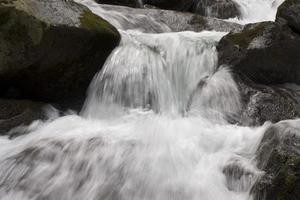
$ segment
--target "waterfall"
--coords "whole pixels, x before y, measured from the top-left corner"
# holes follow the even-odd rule
[[[117,12],[109,12],[90,0],[76,0],[88,6],[97,14],[103,16],[118,27],[122,35],[121,44],[115,49],[107,60],[102,70],[93,78],[84,107],[80,115],[70,114],[51,121],[36,123],[29,126],[30,133],[13,139],[0,136],[0,198],[6,200],[83,200],[221,200],[251,200],[250,189],[262,172],[256,168],[254,158],[257,147],[268,124],[255,128],[243,127],[228,123],[228,119],[234,119],[240,110],[240,101],[239,92],[229,69],[225,67],[218,67],[216,45],[225,32],[203,32],[199,33],[189,32],[152,34],[134,30],[126,31],[122,30],[124,16]],[[159,30],[169,30],[166,26],[150,18]],[[241,174],[238,178],[228,171],[232,168],[238,168]],[[244,4],[239,2],[242,8]]]
[[[238,6],[241,13],[241,17],[239,18],[229,19],[229,21],[235,22],[243,24],[252,23],[263,21],[274,21],[276,16],[277,10],[277,8],[285,1],[283,0],[233,0]]]
[[[83,112],[86,117],[94,118],[103,113],[96,109],[106,110],[112,103],[130,108],[149,108],[159,113],[166,114],[174,114],[187,115],[191,114],[214,115],[214,117],[224,117],[224,115],[233,115],[239,111],[239,93],[228,69],[224,68],[218,68],[217,63],[217,54],[215,49],[215,45],[220,38],[226,34],[221,32],[206,32],[196,33],[190,32],[155,34],[147,34],[132,32],[123,32],[121,44],[111,55],[108,59],[102,72],[96,76],[90,87],[90,94]],[[103,115],[107,116],[108,112]]]

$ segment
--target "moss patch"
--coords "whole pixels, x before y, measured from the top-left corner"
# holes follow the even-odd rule
[[[80,19],[81,25],[81,27],[90,30],[95,31],[99,33],[108,33],[119,36],[118,32],[113,26],[103,19],[93,13],[88,11],[84,11],[81,15]]]
[[[227,39],[235,44],[245,48],[250,44],[253,39],[259,36],[263,35],[265,29],[265,25],[264,23],[260,23],[255,26],[255,27],[244,30],[240,33],[230,34],[227,36]]]
[[[26,38],[30,38],[32,43],[35,45],[39,44],[41,40],[43,35],[43,31],[46,27],[45,23],[38,20],[32,16],[22,11],[16,9],[12,7],[2,7],[4,8],[0,8],[0,27],[4,36],[7,39],[12,42],[17,41],[26,41]]]

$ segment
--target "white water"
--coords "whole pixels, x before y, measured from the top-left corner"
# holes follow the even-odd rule
[[[283,0],[234,0],[239,6],[239,7],[241,14],[241,18],[230,19],[229,21],[236,22],[242,24],[253,23],[263,21],[274,21],[276,16],[277,10],[277,8],[285,1]]]
[[[251,200],[249,192],[253,183],[261,173],[255,166],[254,155],[263,134],[268,125],[257,128],[242,127],[228,123],[227,119],[234,119],[240,110],[239,92],[229,70],[225,68],[218,68],[215,46],[218,41],[225,33],[211,32],[194,33],[190,32],[155,34],[149,34],[133,31],[124,32],[120,30],[122,34],[122,41],[108,59],[101,73],[96,76],[91,84],[88,97],[80,116],[76,115],[63,116],[51,121],[31,125],[29,134],[12,139],[0,137],[0,198],[7,200],[56,200],[60,199],[67,200],[204,200]],[[231,174],[225,174],[228,167],[238,168],[245,172],[241,177],[237,178]]]
[[[171,32],[170,28],[166,24],[160,23],[159,19],[156,19],[151,16],[143,14],[137,14],[132,16],[128,15],[123,15],[121,7],[117,10],[106,10],[92,0],[75,0],[76,2],[84,4],[88,7],[95,13],[107,20],[116,27],[122,29],[126,28],[127,29],[139,27],[143,30],[150,30],[154,32]],[[283,0],[232,0],[237,4],[240,11],[241,15],[240,17],[236,18],[227,19],[227,21],[234,22],[242,24],[254,23],[264,21],[273,21],[275,20],[278,7],[285,1]],[[146,20],[147,24],[144,23]]]

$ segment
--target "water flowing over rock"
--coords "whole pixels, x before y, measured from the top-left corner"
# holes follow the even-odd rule
[[[238,4],[233,1],[229,0],[199,0],[193,7],[193,12],[204,16],[214,17],[224,19],[232,18],[236,17],[240,17],[240,12],[238,6]]]
[[[258,165],[259,168],[265,171],[265,173],[259,180],[254,187],[252,192],[255,194],[255,200],[261,200],[288,199],[295,200],[300,198],[299,192],[300,188],[300,134],[300,120],[295,120],[283,121],[271,126],[266,132],[258,149],[257,155]]]
[[[276,124],[271,123],[284,119],[299,117],[300,92],[297,77],[297,65],[296,47],[299,43],[299,36],[286,20],[281,19],[276,22],[266,22],[247,25],[244,29],[232,20],[241,24],[275,19],[276,10],[282,1],[264,0],[234,0],[241,16],[226,21],[203,17],[199,15],[156,9],[141,9],[99,4],[92,0],[51,0],[0,0],[0,35],[1,42],[16,36],[16,42],[0,43],[0,49],[7,46],[16,50],[13,60],[21,63],[11,75],[3,76],[4,97],[24,98],[24,93],[33,98],[70,103],[69,97],[80,101],[84,97],[81,82],[100,69],[90,84],[84,106],[80,113],[58,111],[52,107],[44,107],[45,103],[23,100],[0,100],[0,127],[5,135],[0,137],[0,200],[183,200],[263,200],[276,200],[280,199],[299,200],[299,120],[282,121]],[[197,1],[185,1],[183,11]],[[24,55],[27,51],[34,52],[23,59],[14,59]],[[10,123],[15,126],[24,124],[7,132]],[[129,1],[114,0],[106,3],[120,3]],[[184,1],[174,0],[167,3],[178,2],[178,8]],[[25,73],[21,76],[16,76],[20,71]],[[39,118],[44,119],[35,121],[27,126],[33,120]],[[211,1],[219,4],[226,1]],[[284,62],[287,70],[282,69]],[[258,74],[251,74],[251,70]],[[52,72],[49,67],[54,67]]]
[[[157,34],[149,34],[133,32],[121,32],[123,37],[120,46],[116,48],[107,61],[104,68],[91,84],[89,95],[82,116],[70,115],[33,127],[29,134],[10,140],[0,137],[0,195],[7,199],[84,199],[128,200],[177,199],[205,199],[244,200],[249,199],[250,183],[242,190],[229,190],[222,169],[233,160],[241,161],[247,166],[254,178],[261,175],[251,161],[262,134],[267,127],[253,128],[235,126],[227,123],[227,117],[239,111],[239,91],[227,68],[217,69],[217,60],[216,43],[226,33],[210,32],[194,33],[190,32]]]
[[[235,32],[242,29],[242,26],[236,23],[228,22],[219,19],[209,18],[204,17],[197,15],[189,13],[184,13],[166,10],[156,9],[135,9],[121,6],[101,5],[98,4],[89,0],[78,0],[76,1],[82,3],[90,8],[93,12],[107,20],[111,23],[116,27],[123,30],[132,30],[150,33],[176,32],[185,31],[192,31],[199,32],[205,30],[212,30],[216,31],[225,32],[233,31]]]
[[[102,73],[96,76],[90,88],[90,94],[86,104],[86,109],[83,114],[91,118],[96,118],[100,114],[106,115],[110,113],[104,113],[100,105],[104,104],[104,110],[113,102],[124,107],[135,108],[148,108],[160,113],[171,113],[183,115],[187,115],[194,112],[199,112],[207,117],[213,117],[222,118],[239,112],[239,97],[237,87],[233,80],[229,71],[225,68],[217,70],[217,55],[215,49],[215,43],[226,33],[210,32],[195,33],[189,32],[185,33],[169,33],[157,35],[147,34],[123,34],[123,40],[120,46],[115,50],[107,61]],[[227,97],[228,101],[220,100]],[[134,59],[127,55],[135,56]],[[102,110],[96,110],[97,107]]]
[[[37,99],[43,101],[64,103],[74,101],[82,102],[89,83],[96,72],[100,69],[106,58],[112,50],[118,43],[120,37],[116,29],[104,20],[90,12],[87,8],[72,1],[54,0],[50,1],[34,0],[9,0],[0,2],[0,73],[1,95],[13,98],[8,91],[14,90],[17,94],[18,98],[24,98]]]
[[[173,1],[163,0],[144,0],[143,3],[153,5],[160,8],[181,11],[190,12],[200,14],[200,15],[225,19],[231,18],[240,16],[239,15],[239,11],[238,6],[234,1],[228,0],[177,0]]]

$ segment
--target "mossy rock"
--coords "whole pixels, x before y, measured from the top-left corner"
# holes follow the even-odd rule
[[[242,31],[234,33],[230,33],[222,38],[217,47],[219,60],[219,65],[227,65],[231,66],[234,72],[240,75],[240,74],[259,84],[265,84],[269,85],[282,84],[286,82],[300,84],[300,58],[299,54],[300,36],[294,32],[285,24],[270,22],[261,22],[263,23],[250,24],[246,26]]]
[[[264,171],[265,173],[254,186],[252,192],[255,200],[296,200],[300,199],[300,152],[300,120],[292,120],[288,121],[284,121],[271,126],[266,132],[259,147],[257,154],[258,167]]]
[[[74,101],[82,103],[88,86],[94,75],[99,71],[112,50],[117,46],[120,40],[120,36],[117,30],[106,21],[94,14],[85,7],[70,1],[56,0],[52,1],[32,0],[15,0],[11,1],[0,2],[0,88],[2,97],[11,98],[24,98],[56,103],[67,104]],[[9,91],[15,90],[13,94]]]

